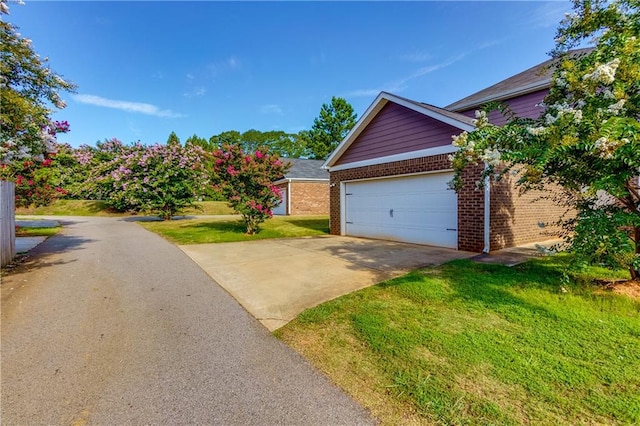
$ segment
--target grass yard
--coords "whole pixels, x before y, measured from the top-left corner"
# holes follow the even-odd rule
[[[218,218],[196,219],[176,220],[160,222],[139,222],[142,226],[151,231],[159,234],[177,244],[191,244],[216,243],[258,240],[262,239],[300,237],[328,234],[329,228],[329,222],[327,214],[319,216],[277,216],[264,222],[261,226],[262,230],[257,235],[249,235],[245,233],[246,229],[243,222],[237,219],[226,219]]]
[[[16,215],[53,215],[76,216],[113,216],[118,217],[131,215],[128,213],[117,212],[108,208],[105,202],[101,201],[81,200],[56,200],[52,205],[48,206],[16,209]],[[199,207],[185,210],[183,214],[192,215],[220,215],[233,214],[233,210],[228,207],[226,202],[220,201],[205,201],[197,203]]]
[[[274,334],[302,354],[372,412],[384,424],[467,424],[471,425],[546,424],[640,424],[640,300],[618,295],[591,284],[595,278],[627,278],[626,271],[613,275],[605,270],[593,269],[564,283],[562,277],[568,261],[566,255],[539,259],[511,268],[499,265],[477,264],[467,260],[455,261],[436,268],[425,269],[337,299],[308,310]]]
[[[17,237],[27,237],[44,236],[49,237],[55,235],[62,229],[61,225],[56,227],[41,227],[37,228],[25,227],[17,227],[15,235]]]

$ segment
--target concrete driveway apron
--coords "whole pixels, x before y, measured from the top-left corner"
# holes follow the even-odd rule
[[[354,291],[406,273],[417,268],[441,264],[454,259],[473,257],[475,253],[403,243],[338,236],[322,236],[287,239],[276,239],[247,242],[216,244],[184,245],[179,247],[269,330],[274,330],[284,325],[305,309]]]

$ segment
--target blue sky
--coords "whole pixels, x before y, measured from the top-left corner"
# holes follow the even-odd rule
[[[78,85],[77,93],[62,95],[68,107],[52,117],[70,122],[71,133],[59,135],[59,140],[77,146],[115,137],[125,142],[164,143],[172,130],[183,140],[195,133],[206,138],[227,130],[282,130],[290,133],[310,128],[321,107],[334,96],[346,97],[360,116],[381,90],[442,107],[547,59],[559,21],[571,8],[570,1],[536,2],[223,2],[27,1],[25,6],[12,5],[8,21],[16,24],[41,56],[49,56],[52,69]]]

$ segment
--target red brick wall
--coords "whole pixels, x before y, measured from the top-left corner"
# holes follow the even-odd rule
[[[325,214],[329,212],[329,182],[292,182],[290,188],[291,206],[291,211],[287,214],[296,215],[302,215]]]
[[[464,183],[463,187],[458,194],[458,249],[467,251],[478,252],[482,252],[484,245],[484,189],[478,188],[478,184],[483,169],[483,165],[469,166],[463,174],[462,178]]]
[[[501,182],[493,182],[491,188],[491,204],[490,245],[492,251],[524,244],[551,239],[559,237],[560,227],[552,225],[566,213],[566,208],[560,205],[554,197],[558,194],[552,187],[545,191],[533,190],[523,193],[514,185],[517,177],[505,176]],[[546,225],[541,228],[541,223]]]

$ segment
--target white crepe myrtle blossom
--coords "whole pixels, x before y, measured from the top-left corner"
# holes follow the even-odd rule
[[[625,144],[629,143],[629,139],[623,138],[620,140],[611,140],[606,137],[601,137],[595,141],[594,146],[595,150],[597,151],[600,158],[605,159],[612,159],[617,149]]]
[[[542,126],[538,126],[540,127],[528,127],[527,130],[528,133],[534,136],[541,136],[547,133],[548,129],[549,128]]]
[[[490,148],[486,148],[480,158],[490,166],[495,167],[499,165],[501,161],[501,154],[499,150]]]
[[[607,108],[607,112],[613,115],[619,115],[622,110],[623,110],[626,99],[620,99],[619,101],[611,105]]]
[[[565,102],[563,103],[558,103],[551,105],[550,109],[558,111],[556,116],[548,112],[545,116],[545,124],[550,125],[556,121],[563,116],[568,115],[572,115],[575,122],[580,123],[583,117],[583,113],[581,109],[571,107]]]
[[[465,150],[467,150],[468,146],[468,132],[464,131],[458,135],[453,135],[452,138],[452,145],[458,148]]]
[[[481,110],[477,110],[476,109],[475,114],[476,119],[472,121],[477,128],[481,128],[489,124],[489,120],[486,111]]]
[[[616,71],[621,61],[617,58],[605,64],[598,65],[594,71],[583,76],[583,80],[592,80],[596,82],[606,84],[610,84],[615,81],[615,77]]]

